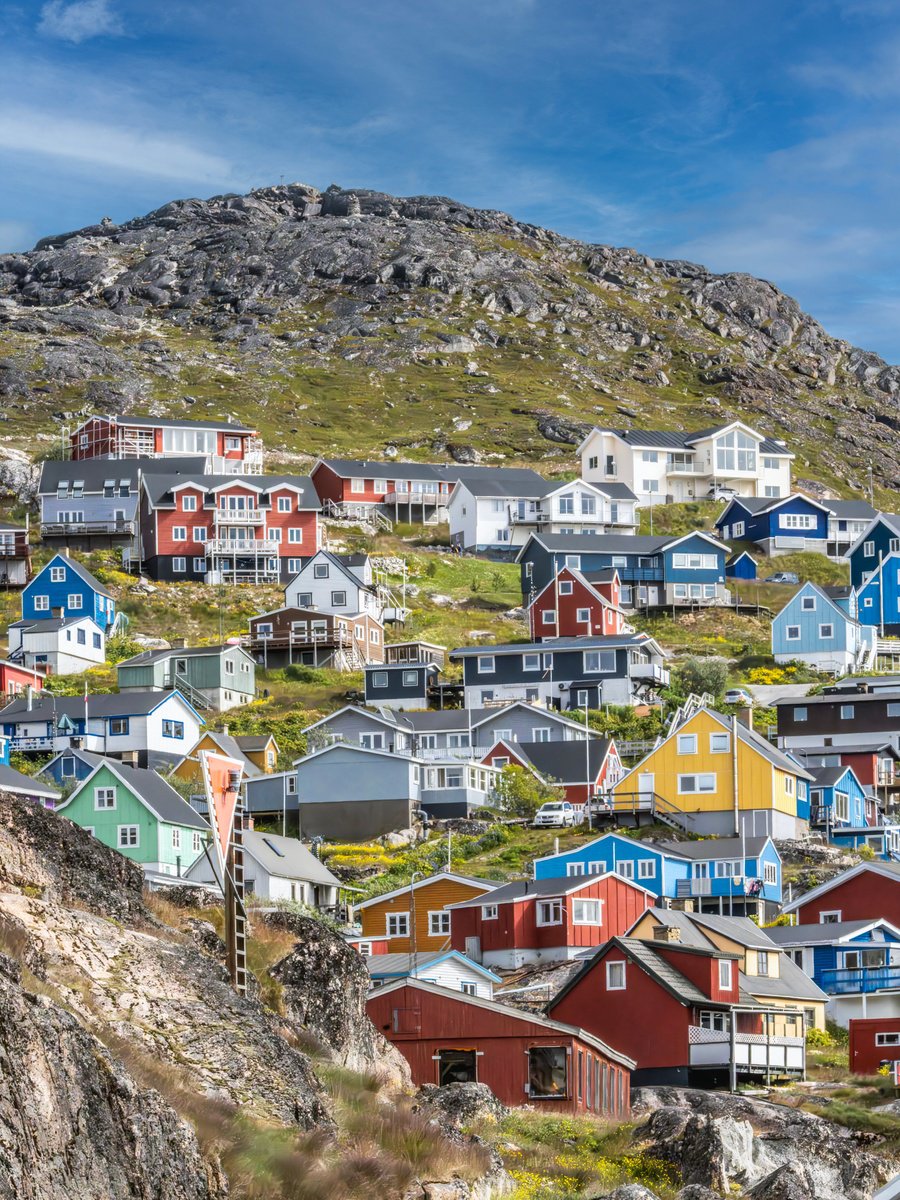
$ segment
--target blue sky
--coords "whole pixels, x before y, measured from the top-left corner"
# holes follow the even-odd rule
[[[631,245],[653,256],[691,258],[719,271],[740,270],[772,279],[836,334],[900,363],[900,5],[894,0],[759,0],[741,5],[712,0],[380,0],[34,0],[0,1],[0,250],[28,248],[38,237],[111,217],[118,222],[179,197],[239,191],[284,180],[449,195],[592,241]]]

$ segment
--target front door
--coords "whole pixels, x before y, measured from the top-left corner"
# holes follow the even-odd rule
[[[640,772],[638,778],[638,785],[640,806],[643,808],[651,808],[653,798],[655,791],[655,774],[648,772]]]
[[[481,962],[481,941],[479,936],[465,937],[465,953],[468,958],[475,962]]]
[[[477,1059],[475,1050],[442,1049],[438,1051],[438,1083],[440,1087],[453,1083],[477,1083]]]

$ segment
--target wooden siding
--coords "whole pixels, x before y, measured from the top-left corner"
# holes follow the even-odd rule
[[[858,1075],[875,1075],[884,1061],[891,1062],[900,1060],[900,1046],[878,1046],[875,1041],[879,1033],[900,1033],[900,1018],[889,1017],[885,1018],[853,1019],[849,1020],[849,1067],[852,1073]]]
[[[443,879],[415,887],[415,891],[405,891],[398,896],[379,902],[359,911],[363,936],[384,936],[387,932],[387,913],[410,913],[410,927],[412,933],[412,912],[414,906],[416,933],[416,951],[440,950],[450,947],[451,939],[449,934],[429,935],[429,912],[442,911],[451,905],[471,899],[489,890],[476,885]],[[411,952],[413,948],[411,937],[390,937],[389,952]],[[455,915],[451,913],[451,925]]]
[[[819,896],[801,904],[797,911],[798,924],[819,924],[822,913],[840,912],[839,921],[873,920],[880,917],[895,926],[900,926],[900,878],[894,879],[876,870],[864,870],[858,874],[837,884]]]

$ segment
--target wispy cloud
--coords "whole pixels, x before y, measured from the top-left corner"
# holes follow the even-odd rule
[[[77,161],[82,164],[108,167],[116,170],[176,180],[186,180],[219,185],[228,179],[231,170],[228,161],[221,156],[202,150],[179,138],[150,130],[69,118],[59,112],[7,106],[0,111],[0,148],[30,155]]]
[[[121,35],[124,31],[120,17],[112,10],[109,0],[50,0],[41,9],[38,32],[46,36],[77,44],[94,37]]]

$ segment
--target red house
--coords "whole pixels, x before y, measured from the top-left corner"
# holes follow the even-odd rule
[[[390,939],[387,935],[379,936],[351,936],[346,939],[349,946],[354,949],[363,957],[367,957],[379,955],[387,955],[390,951]]]
[[[262,471],[263,458],[262,447],[255,430],[245,426],[221,421],[177,420],[155,417],[92,415],[81,423],[69,436],[71,459],[76,460],[94,458],[114,459],[184,457],[198,454],[207,456],[207,468],[211,473],[234,474],[256,474]]]
[[[564,788],[566,799],[581,809],[591,799],[604,793],[622,778],[624,770],[613,740],[601,738],[590,738],[586,741],[514,742],[498,741],[482,759],[483,764],[501,768],[510,765],[515,765],[531,771],[542,780],[556,782]]]
[[[401,516],[404,508],[419,509],[421,517],[437,513],[438,508],[445,508],[457,478],[452,466],[423,463],[320,459],[311,470],[311,478],[326,512],[350,515],[378,506],[396,506]]]
[[[30,686],[34,692],[43,689],[45,677],[44,673],[34,668],[30,668],[7,660],[0,660],[0,695],[11,697],[15,696],[24,691]]]
[[[797,1037],[764,1035],[766,1016],[781,1011],[741,998],[739,979],[740,955],[680,944],[677,930],[661,929],[660,940],[652,942],[618,936],[599,949],[549,1004],[548,1013],[556,1020],[577,1019],[591,1034],[620,1048],[636,1062],[632,1078],[634,1085],[728,1086],[741,1077],[803,1074],[806,1062],[801,1016],[793,1013],[800,1026]]]
[[[229,583],[260,583],[290,580],[320,548],[319,500],[308,476],[164,475],[148,474],[143,477],[140,505],[141,567],[154,579],[198,581],[210,574],[214,580]]]
[[[625,618],[620,606],[621,600],[620,582],[616,569],[594,573],[589,577],[570,567],[563,567],[533,600],[528,608],[531,633],[533,641],[552,638],[567,637],[617,635],[627,631]]]
[[[370,1021],[404,1054],[416,1085],[483,1082],[503,1104],[512,1107],[528,1104],[548,1113],[585,1114],[626,1119],[630,1113],[630,1074],[634,1061],[580,1028],[416,979],[405,978],[372,992],[366,1004]]]
[[[784,907],[784,913],[797,913],[797,924],[819,924],[883,918],[895,926],[900,924],[900,863],[882,862],[866,862],[845,871],[833,879],[809,891]]]
[[[893,1068],[894,1063],[900,1062],[900,1018],[885,1017],[870,1019],[850,1019],[849,1024],[849,1067],[852,1073],[859,1075],[875,1075],[884,1064]]]
[[[514,970],[530,963],[566,960],[627,931],[655,901],[655,895],[642,885],[612,873],[587,877],[517,881],[501,887],[487,895],[451,905],[451,947],[488,966]]]
[[[795,748],[791,753],[807,766],[834,766],[839,765],[852,768],[859,782],[879,798],[883,807],[895,803],[896,794],[900,787],[900,753],[891,742],[884,743],[856,744],[849,746],[827,746],[812,748]],[[872,826],[879,825],[883,818],[874,799],[866,801],[866,824]]]

